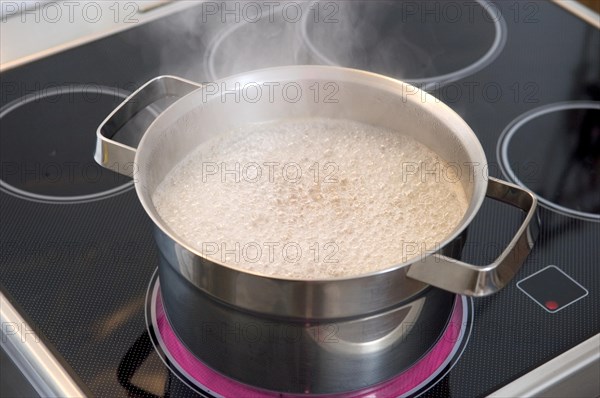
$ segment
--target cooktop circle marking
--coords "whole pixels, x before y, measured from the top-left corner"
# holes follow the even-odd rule
[[[402,81],[417,86],[426,91],[435,89],[473,74],[481,70],[494,61],[504,48],[507,38],[507,27],[506,22],[498,8],[485,0],[475,0],[487,13],[489,19],[493,22],[495,34],[494,40],[485,54],[476,61],[462,68],[455,71],[435,76],[422,78],[401,78]],[[320,62],[331,65],[337,65],[339,64],[318,49],[309,36],[307,28],[310,13],[305,13],[301,26],[302,37],[312,54],[318,58]],[[312,1],[310,7],[317,3],[322,0]]]
[[[16,187],[8,183],[0,178],[0,191],[22,199],[40,203],[61,204],[69,204],[86,203],[104,199],[121,194],[126,191],[133,189],[134,185],[132,180],[118,186],[98,192],[89,194],[62,196],[60,195],[49,195],[30,192]],[[95,95],[108,95],[125,99],[130,93],[123,90],[112,87],[99,85],[95,84],[91,85],[77,84],[79,85],[59,86],[50,87],[41,92],[36,92],[28,94],[9,103],[0,109],[0,120],[4,117],[18,108],[28,104],[42,99],[56,96],[80,94],[89,96],[89,91],[92,86],[96,90]],[[95,142],[96,130],[89,133],[93,135]],[[90,162],[94,162],[92,154],[90,152]]]
[[[546,105],[538,107],[524,113],[513,120],[504,130],[501,134],[496,149],[496,153],[500,168],[503,174],[512,182],[523,187],[528,187],[516,174],[511,165],[508,157],[509,145],[511,140],[523,125],[534,119],[547,114],[559,111],[578,109],[591,109],[600,110],[600,102],[586,101],[566,101]],[[553,202],[537,194],[536,195],[540,204],[544,207],[564,215],[584,220],[600,221],[600,214],[596,214],[572,209]]]

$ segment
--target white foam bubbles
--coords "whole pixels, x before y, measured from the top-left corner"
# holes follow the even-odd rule
[[[435,153],[415,140],[397,132],[346,120],[309,118],[249,125],[204,143],[170,172],[153,195],[153,202],[160,216],[182,240],[208,257],[235,267],[274,276],[303,279],[320,279],[363,274],[391,267],[434,248],[450,234],[462,219],[467,207],[467,200],[461,184],[447,175],[452,169]]]

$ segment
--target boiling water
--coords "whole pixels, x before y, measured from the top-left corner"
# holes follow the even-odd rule
[[[311,279],[358,275],[391,267],[436,247],[458,225],[467,208],[467,199],[454,169],[435,153],[413,139],[393,131],[345,120],[310,118],[249,125],[202,144],[170,172],[153,195],[154,205],[165,223],[185,242],[207,257],[246,270],[279,277]]]

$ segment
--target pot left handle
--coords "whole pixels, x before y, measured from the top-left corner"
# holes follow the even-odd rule
[[[143,85],[129,96],[115,109],[110,113],[97,129],[97,138],[94,158],[99,165],[121,174],[132,177],[134,170],[135,147],[116,141],[114,137],[120,129],[136,115],[157,101],[166,98],[180,98],[200,88],[200,84],[178,77],[165,75],[154,78]],[[137,143],[145,131],[134,133],[137,137]]]

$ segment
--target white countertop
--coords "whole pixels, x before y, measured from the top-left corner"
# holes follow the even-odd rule
[[[5,70],[59,51],[123,30],[199,3],[199,1],[118,1],[114,0],[84,1],[37,1],[1,0],[0,5],[0,70]]]

